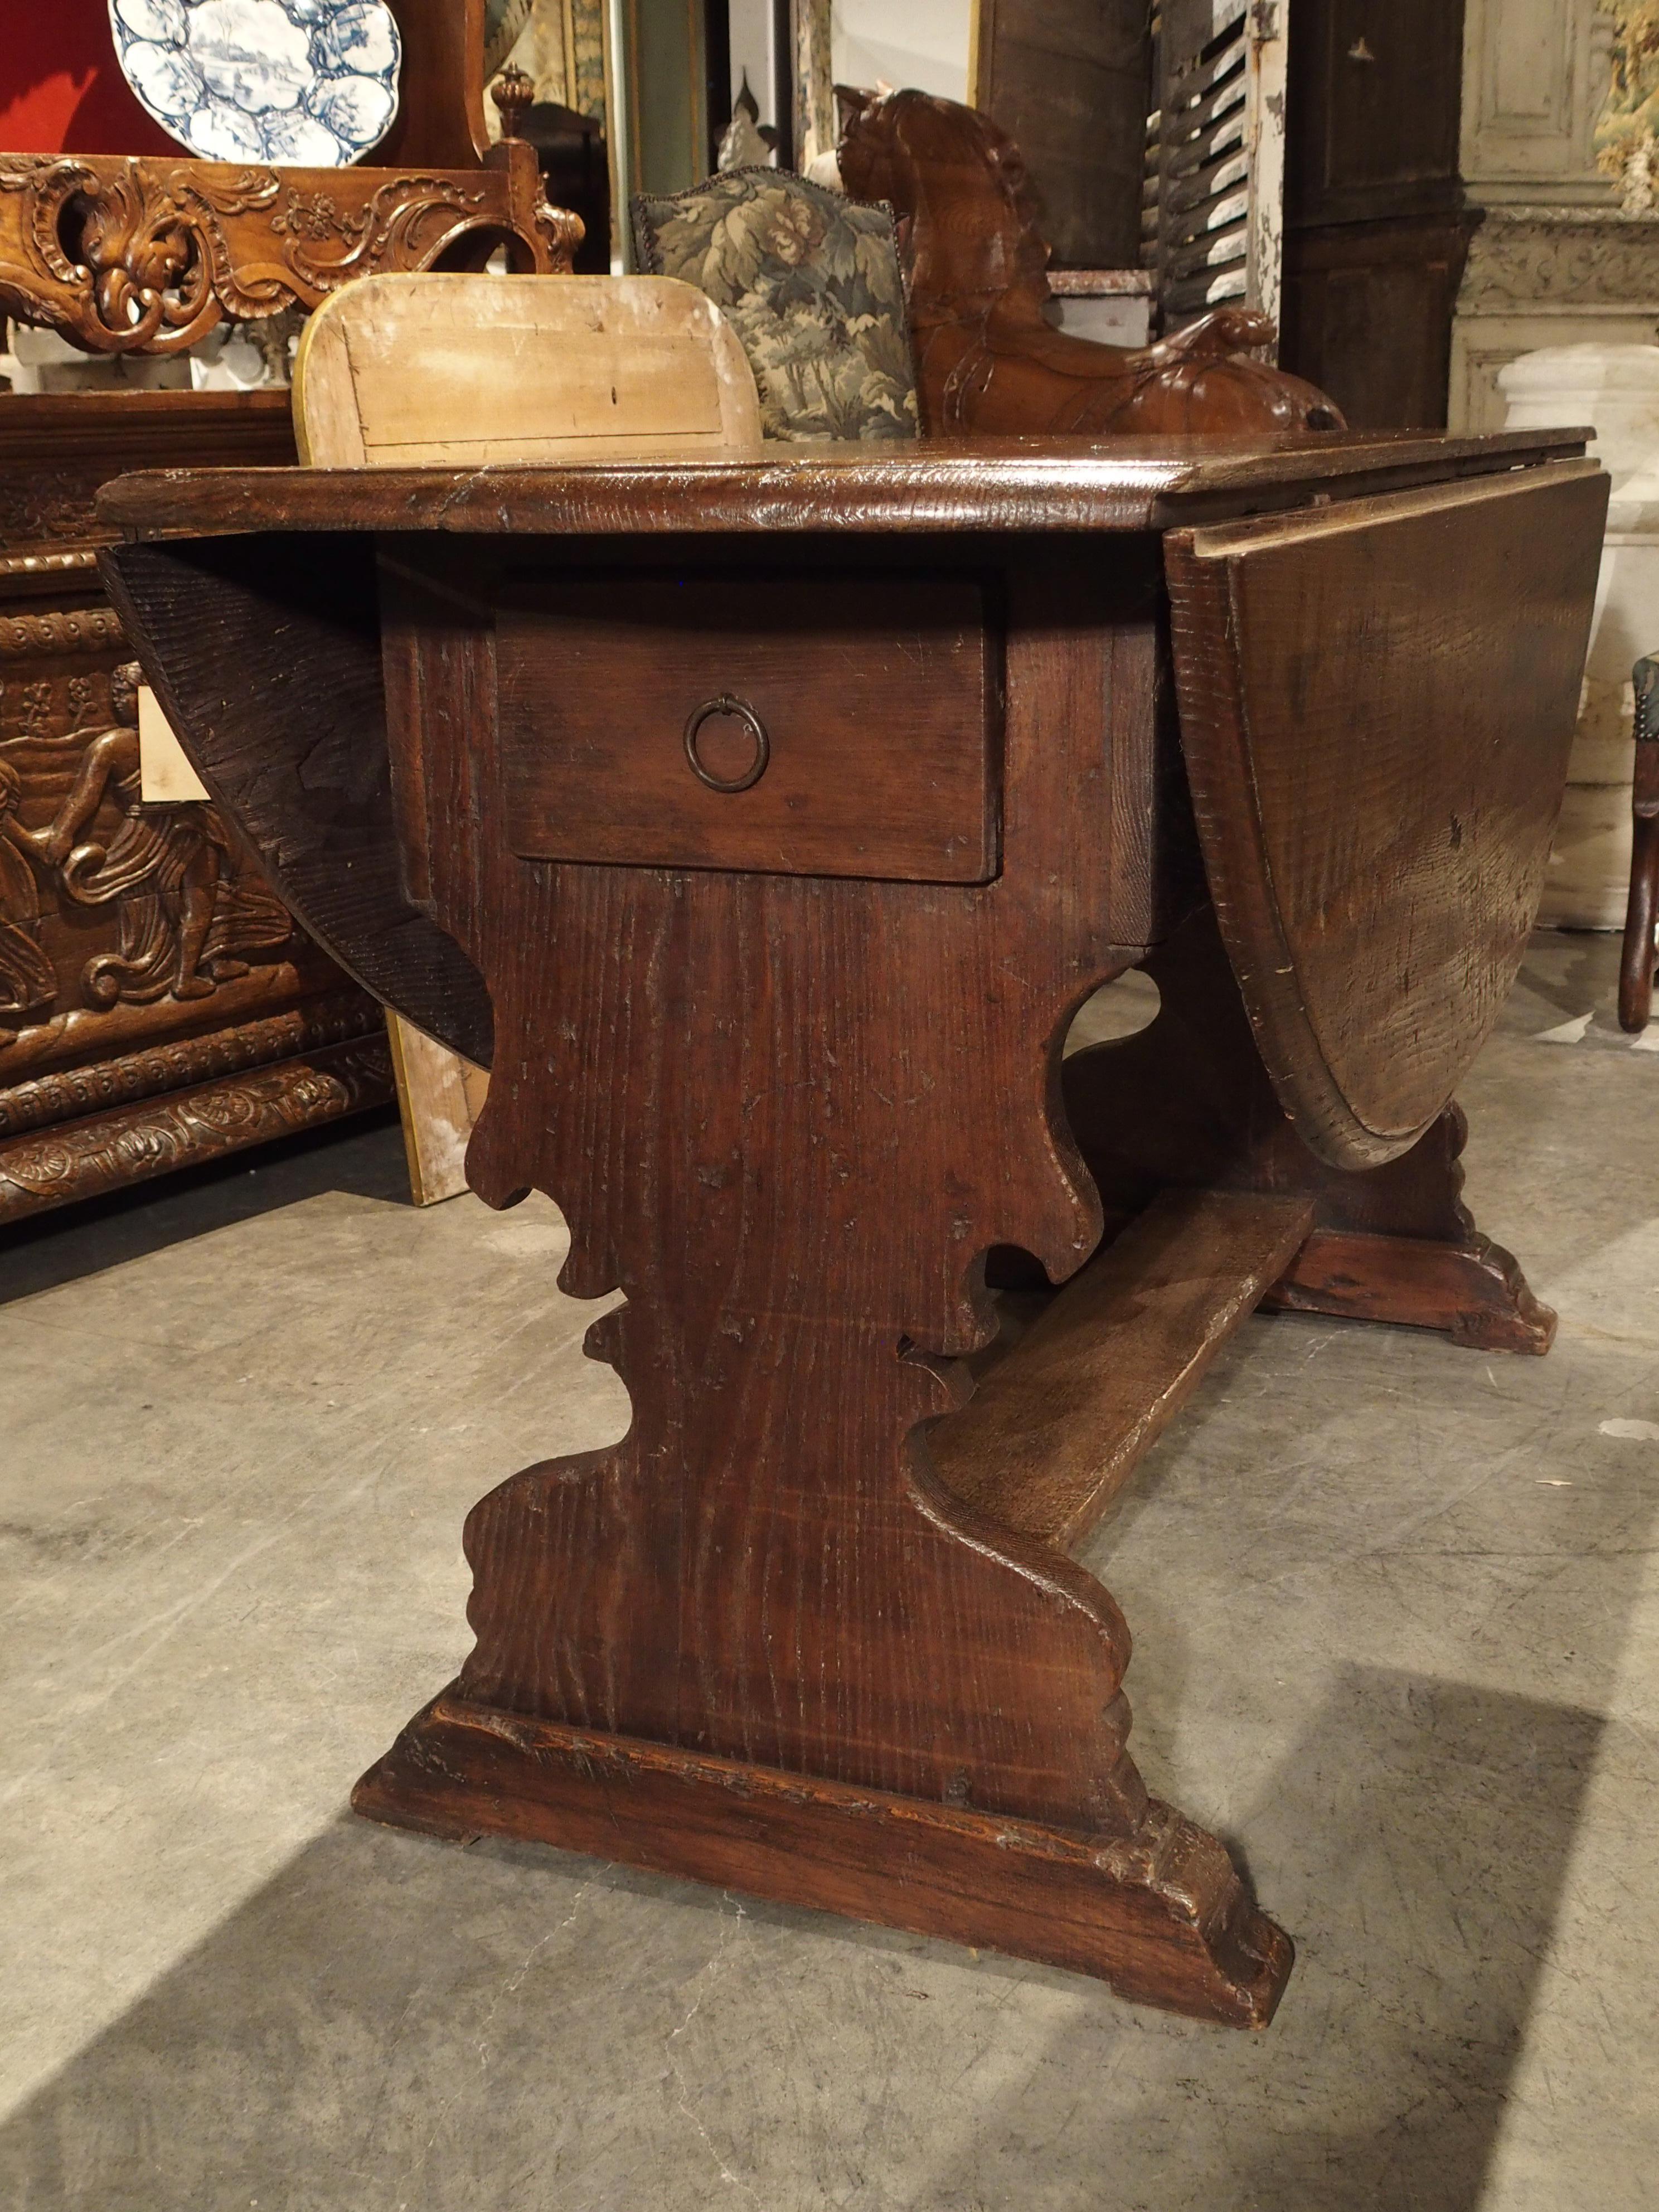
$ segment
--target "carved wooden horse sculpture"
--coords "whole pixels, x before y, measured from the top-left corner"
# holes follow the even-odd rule
[[[1344,420],[1332,401],[1310,385],[1249,356],[1247,349],[1272,343],[1274,325],[1259,311],[1224,307],[1162,343],[1133,350],[1064,335],[1044,320],[1048,253],[1018,145],[986,116],[954,102],[908,89],[868,100],[849,118],[839,151],[842,182],[855,198],[889,201],[902,221],[923,422],[930,431],[1182,433],[1341,428]]]

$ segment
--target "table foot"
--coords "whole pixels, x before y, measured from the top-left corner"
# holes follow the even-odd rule
[[[1103,1978],[1123,1997],[1208,2021],[1259,2029],[1270,2021],[1293,1963],[1291,1940],[1255,1907],[1220,1843],[1168,1806],[1152,1799],[1133,1833],[1109,1839],[514,1714],[446,1693],[419,1714],[356,1788],[353,1808],[368,1818],[460,1841],[488,1832],[538,1841],[780,1902],[820,1909]]]
[[[1533,1295],[1513,1255],[1480,1234],[1462,1199],[1467,1121],[1457,1104],[1449,1105],[1413,1148],[1383,1166],[1349,1170],[1323,1164],[1303,1143],[1279,1106],[1257,1049],[1210,909],[1199,910],[1146,963],[1163,994],[1159,1013],[1143,1032],[1080,1052],[1065,1066],[1066,1106],[1080,1149],[1101,1192],[1109,1223],[1126,1224],[1170,1190],[1202,1188],[1304,1196],[1313,1210],[1313,1228],[1293,1261],[1261,1300],[1261,1305],[1443,1330],[1464,1348],[1543,1354],[1554,1339],[1557,1316]]]
[[[1443,1330],[1460,1348],[1544,1355],[1556,1334],[1557,1315],[1534,1295],[1510,1252],[1474,1232],[1463,1245],[1401,1237],[1316,1230],[1291,1267],[1261,1301],[1264,1310],[1282,1309]]]

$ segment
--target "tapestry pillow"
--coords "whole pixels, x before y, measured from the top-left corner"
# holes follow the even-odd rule
[[[912,440],[917,436],[917,401],[893,217],[887,206],[859,203],[790,173],[756,167],[719,174],[676,196],[636,196],[632,204],[637,255],[644,270],[693,283],[724,310],[744,348],[758,386],[764,436],[782,440]]]

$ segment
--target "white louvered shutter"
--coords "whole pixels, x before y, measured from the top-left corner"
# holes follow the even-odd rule
[[[1164,332],[1173,332],[1217,307],[1236,302],[1260,308],[1279,319],[1285,161],[1285,94],[1289,0],[1162,0],[1155,14],[1158,106],[1149,119],[1142,260],[1153,270]]]

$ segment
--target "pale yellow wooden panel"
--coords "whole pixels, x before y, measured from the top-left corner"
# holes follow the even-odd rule
[[[387,1025],[398,1093],[412,1197],[417,1206],[430,1205],[461,1194],[467,1188],[464,1160],[472,1129],[487,1093],[488,1074],[448,1048],[434,1042],[397,1014],[388,1012]]]
[[[419,377],[412,380],[406,362],[349,329],[346,342],[368,460],[382,461],[389,452],[489,446],[503,459],[529,459],[531,447],[698,434],[717,443],[720,434],[719,383],[711,349],[678,334],[601,332],[567,356],[539,330],[492,330],[487,349],[471,334],[435,333],[421,349]]]
[[[378,277],[342,290],[313,319],[296,370],[295,405],[306,459],[318,466],[537,460],[672,450],[702,451],[755,440],[760,430],[753,377],[736,337],[712,303],[690,286],[664,278],[510,278],[429,276]]]
[[[210,796],[183,750],[157,699],[147,685],[140,687],[137,696],[141,796],[145,804],[175,804],[204,800]]]

